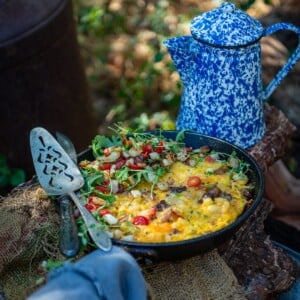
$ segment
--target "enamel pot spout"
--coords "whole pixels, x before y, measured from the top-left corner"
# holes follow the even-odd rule
[[[191,76],[191,74],[197,74],[197,70],[196,57],[199,53],[201,45],[194,40],[191,36],[182,36],[180,37],[176,37],[165,40],[163,43],[166,47],[179,74],[182,81],[185,87],[189,85],[189,79]]]

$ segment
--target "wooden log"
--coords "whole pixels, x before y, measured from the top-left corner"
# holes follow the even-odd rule
[[[296,269],[295,265],[291,258],[283,251],[274,245],[264,230],[264,222],[271,211],[273,207],[271,202],[264,198],[254,213],[245,223],[232,239],[228,243],[225,252],[221,255],[234,272],[240,284],[244,286],[248,299],[264,299],[270,294],[281,292],[289,288],[294,281]],[[284,155],[288,139],[295,128],[289,121],[282,112],[272,106],[266,105],[265,110],[266,121],[268,130],[263,138],[253,147],[247,150],[253,156],[264,171],[276,161]]]

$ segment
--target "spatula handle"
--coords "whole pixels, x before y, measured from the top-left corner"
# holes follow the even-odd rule
[[[80,249],[80,244],[77,227],[75,222],[73,209],[71,200],[68,195],[64,195],[59,197],[60,217],[60,250],[63,255],[69,258],[77,255]]]
[[[95,244],[101,249],[105,251],[110,251],[112,246],[112,242],[110,238],[106,232],[102,229],[100,228],[99,224],[89,211],[84,207],[77,196],[74,192],[70,192],[69,194],[72,199],[80,212],[82,217],[84,220],[86,224],[90,236]]]

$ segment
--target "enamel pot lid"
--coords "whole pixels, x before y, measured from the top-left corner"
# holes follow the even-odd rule
[[[229,2],[225,2],[218,8],[202,14],[193,19],[190,26],[191,33],[194,39],[205,44],[217,47],[233,47],[246,46],[256,42],[263,36],[263,26],[258,20],[250,16],[244,12],[236,8],[234,4]]]

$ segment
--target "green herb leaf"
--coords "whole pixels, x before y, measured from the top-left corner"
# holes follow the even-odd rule
[[[50,271],[62,266],[65,262],[63,261],[57,261],[51,260],[47,260],[43,266],[46,270]]]
[[[185,134],[186,130],[181,130],[177,135],[175,141],[178,142],[183,142],[185,138]]]
[[[95,157],[102,155],[102,150],[109,147],[116,146],[121,146],[122,144],[122,140],[120,136],[115,136],[107,137],[102,135],[98,135],[93,139],[92,143],[91,148],[92,146],[93,153]]]
[[[104,180],[104,176],[102,172],[96,172],[92,175],[86,174],[84,174],[85,182],[85,187],[88,193],[92,191],[94,186],[102,184]]]
[[[113,203],[116,199],[116,197],[112,194],[106,194],[102,193],[95,189],[92,189],[91,193],[92,193],[109,203]]]

